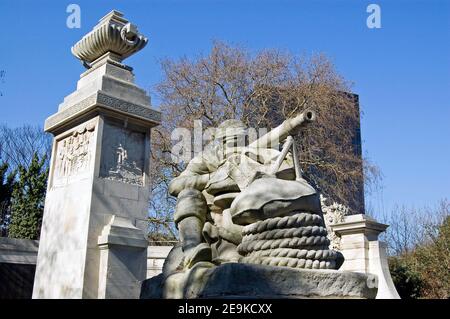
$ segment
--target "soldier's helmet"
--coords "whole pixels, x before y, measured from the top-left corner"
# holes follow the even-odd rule
[[[247,135],[247,127],[240,121],[235,119],[231,119],[225,121],[218,126],[215,132],[215,139],[220,141],[224,144],[230,145],[231,144],[237,146],[236,143],[241,139],[245,144],[245,140]]]

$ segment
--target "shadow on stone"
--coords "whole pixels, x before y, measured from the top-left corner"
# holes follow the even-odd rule
[[[286,267],[279,267],[238,263],[228,263],[214,268],[196,267],[183,273],[176,273],[168,277],[165,283],[162,274],[145,281],[141,293],[141,298],[145,299],[162,298],[276,298],[328,298],[351,299],[370,299],[375,298],[377,291],[377,276],[359,273],[328,270],[295,269]],[[178,287],[178,291],[174,291],[174,287]]]

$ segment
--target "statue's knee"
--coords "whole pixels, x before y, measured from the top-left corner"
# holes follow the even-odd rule
[[[186,188],[181,191],[180,192],[177,197],[178,199],[179,200],[183,198],[195,198],[204,199],[203,193],[198,190],[193,188]]]
[[[174,216],[174,221],[178,224],[182,220],[188,217],[195,217],[199,219],[203,224],[206,219],[207,208],[207,204],[203,194],[199,191],[195,189],[188,188],[183,190],[179,193],[177,202],[176,209]]]

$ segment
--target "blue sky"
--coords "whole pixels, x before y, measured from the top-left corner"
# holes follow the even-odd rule
[[[0,5],[0,18],[2,22],[0,49],[0,70],[6,70],[5,82],[0,84],[0,123],[17,126],[27,123],[42,125],[46,117],[54,113],[65,96],[73,91],[83,67],[70,53],[70,47],[94,26],[100,18],[112,9],[122,11],[128,19],[138,25],[140,31],[150,38],[146,49],[125,61],[135,68],[136,80],[140,86],[150,91],[160,78],[159,59],[167,57],[195,56],[200,53],[207,53],[214,39],[243,45],[252,50],[267,48],[286,49],[294,53],[324,52],[334,61],[338,70],[345,78],[354,82],[354,92],[359,94],[363,113],[362,122],[363,151],[382,168],[384,176],[384,191],[371,199],[376,209],[390,211],[396,203],[419,206],[435,204],[439,200],[450,195],[450,1],[425,0],[421,1],[408,0],[372,1],[355,0],[303,1],[129,1],[47,1],[1,0]],[[81,29],[66,28],[66,8],[71,2],[81,6]],[[381,6],[381,29],[370,29],[366,27],[367,7],[371,2]],[[153,105],[158,106],[158,100],[153,96]]]

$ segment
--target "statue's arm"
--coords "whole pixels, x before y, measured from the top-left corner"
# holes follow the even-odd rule
[[[201,191],[204,189],[210,178],[210,173],[209,169],[201,154],[191,160],[184,171],[177,177],[172,180],[169,185],[169,192],[171,196],[176,196],[184,189],[189,188],[193,188]]]
[[[209,173],[201,175],[187,175],[185,176],[181,175],[175,178],[170,182],[169,187],[169,191],[170,195],[174,196],[178,196],[179,193],[184,189],[189,188],[193,188],[202,191],[208,182],[209,180]]]

